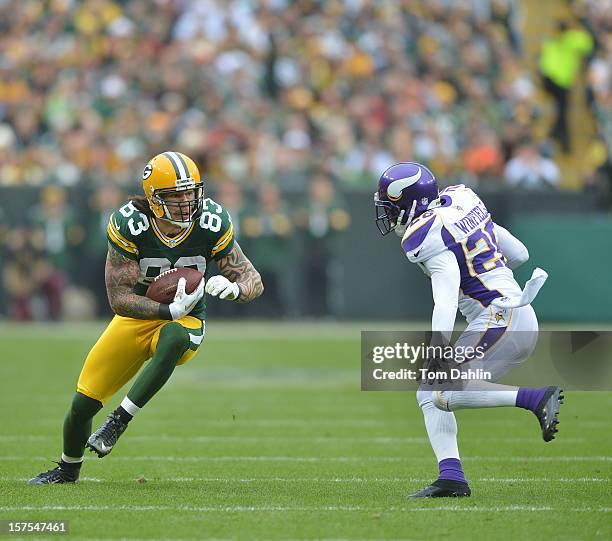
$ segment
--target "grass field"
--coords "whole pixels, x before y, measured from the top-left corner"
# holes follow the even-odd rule
[[[460,500],[405,501],[404,496],[433,480],[438,472],[413,393],[359,392],[359,327],[355,325],[210,324],[204,345],[194,361],[177,369],[169,383],[130,426],[109,458],[87,458],[80,483],[74,486],[27,487],[26,479],[50,467],[61,451],[61,425],[84,357],[101,329],[96,325],[12,327],[0,328],[0,520],[69,520],[70,539],[152,539],[388,539],[435,540],[548,539],[561,540],[612,539],[611,471],[612,467],[611,393],[567,393],[558,440],[544,445],[535,417],[523,410],[503,409],[458,412],[460,447],[474,497]],[[122,393],[94,421],[96,427],[121,398]]]

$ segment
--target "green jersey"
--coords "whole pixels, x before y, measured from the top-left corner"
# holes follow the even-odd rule
[[[191,267],[204,274],[208,263],[212,259],[216,260],[225,256],[231,251],[234,241],[234,229],[229,215],[226,210],[211,199],[205,199],[203,206],[203,211],[199,219],[175,237],[168,237],[162,233],[154,219],[140,212],[131,200],[111,214],[107,229],[107,235],[110,245],[124,256],[138,262],[140,267],[140,274],[133,293],[144,295],[150,283],[161,273],[174,267]],[[205,316],[205,298],[203,298],[189,314],[203,320]]]

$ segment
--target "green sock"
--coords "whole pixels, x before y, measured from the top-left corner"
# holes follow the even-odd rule
[[[161,330],[155,354],[139,375],[127,395],[130,400],[138,407],[143,407],[167,381],[170,377],[175,367],[177,362],[189,347],[190,342],[187,330],[178,323],[168,323]]]
[[[86,442],[91,433],[92,427],[92,420],[96,413],[103,407],[102,403],[96,400],[77,392],[74,396],[71,406],[65,418],[64,423],[63,435],[64,443],[64,454],[70,457],[78,458],[83,456]]]

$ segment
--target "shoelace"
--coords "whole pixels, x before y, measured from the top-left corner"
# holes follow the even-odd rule
[[[116,423],[117,425],[119,422],[118,416],[111,415],[103,425],[100,430],[100,436],[105,439],[109,438],[111,436],[116,437],[117,431]]]
[[[53,463],[57,464],[57,467],[56,467],[45,472],[43,475],[47,475],[52,473],[59,469],[61,470],[61,463],[56,461],[53,461]]]
[[[54,468],[47,471],[42,474],[40,474],[40,477],[46,477],[50,476],[50,474],[54,473],[58,470],[61,471],[61,463],[56,461],[53,461],[53,463],[57,464],[57,467]]]

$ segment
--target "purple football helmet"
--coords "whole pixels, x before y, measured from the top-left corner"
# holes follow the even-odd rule
[[[428,205],[438,197],[438,189],[436,180],[433,174],[426,166],[413,162],[402,162],[389,167],[381,176],[378,183],[378,190],[374,195],[376,214],[376,224],[382,235],[386,235],[399,225],[403,226],[409,224],[407,223],[427,210]]]

